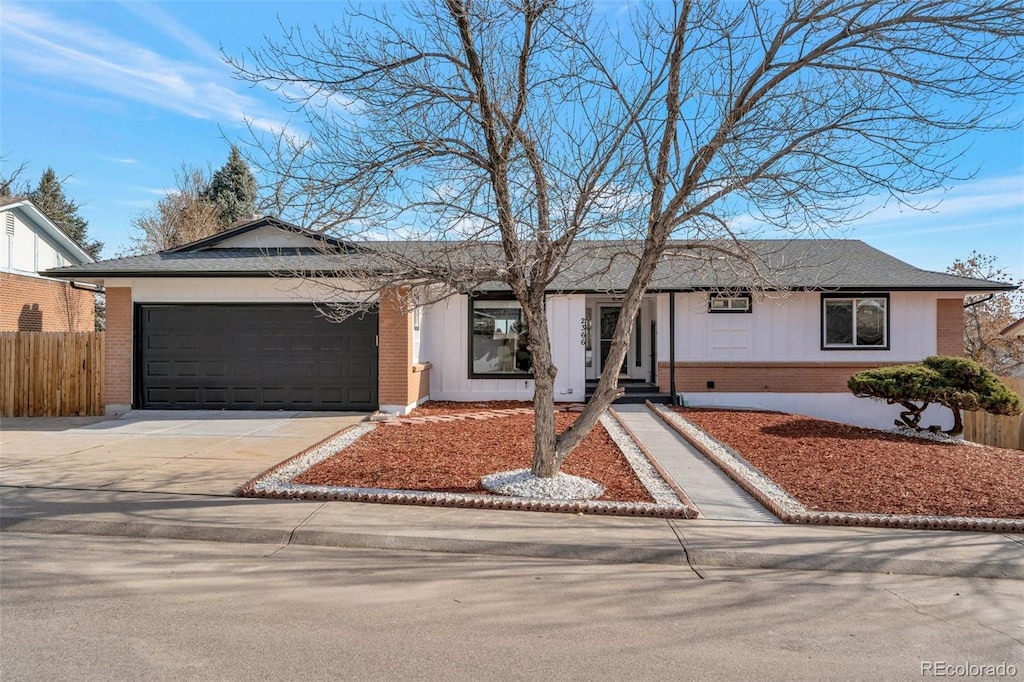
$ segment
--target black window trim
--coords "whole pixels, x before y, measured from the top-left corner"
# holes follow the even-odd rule
[[[499,292],[477,293],[467,295],[467,366],[469,379],[532,380],[534,376],[532,372],[526,373],[478,373],[473,371],[473,301],[518,301],[512,293]]]
[[[748,293],[708,292],[708,314],[749,314],[753,312],[752,301],[752,295]],[[711,302],[716,299],[734,299],[737,298],[744,298],[748,301],[746,310],[724,309],[714,309]]]
[[[825,351],[889,351],[891,347],[891,301],[889,292],[835,292],[833,293],[821,293],[819,313],[820,350]],[[844,300],[876,299],[885,299],[885,344],[880,346],[836,345],[826,345],[826,321],[825,310],[826,300]],[[852,331],[856,340],[856,328]]]

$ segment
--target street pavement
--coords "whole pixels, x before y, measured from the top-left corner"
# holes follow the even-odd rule
[[[702,577],[685,567],[298,546],[4,533],[0,538],[3,598],[0,602],[0,680],[282,680],[287,679],[448,680],[919,680],[963,665],[1003,667],[1014,680],[1024,674],[1024,581],[844,573],[710,569]]]
[[[675,520],[331,502],[243,499],[233,495],[244,482],[274,464],[361,419],[361,415],[310,413],[133,413],[115,420],[5,420],[0,426],[0,529],[5,531],[194,540],[297,546],[406,550],[515,557],[686,566],[697,573],[718,567],[859,572],[1024,579],[1024,538],[1021,534],[800,526],[748,520]]]

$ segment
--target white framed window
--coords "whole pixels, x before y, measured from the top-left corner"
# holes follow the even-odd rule
[[[822,350],[889,350],[889,294],[877,294],[849,295],[843,294],[822,294]]]
[[[752,306],[751,297],[748,293],[739,295],[711,293],[709,294],[708,309],[708,313],[748,313],[752,312]]]
[[[529,332],[521,306],[517,300],[484,298],[469,298],[470,378],[493,377],[532,377],[532,359],[528,348]]]

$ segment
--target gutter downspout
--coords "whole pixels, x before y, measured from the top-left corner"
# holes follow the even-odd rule
[[[73,289],[89,291],[96,293],[104,293],[104,289],[102,286],[86,283],[79,282],[72,280],[68,280],[68,282]]]
[[[972,307],[989,301],[994,298],[995,294],[991,294],[979,300],[964,304],[963,307],[964,309],[968,309]]]
[[[670,397],[673,405],[677,405],[677,397],[674,367],[675,361],[675,292],[670,292],[669,308],[669,379]]]

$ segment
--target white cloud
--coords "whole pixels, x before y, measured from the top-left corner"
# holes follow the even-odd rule
[[[179,22],[171,15],[152,2],[122,1],[118,3],[121,7],[190,49],[195,55],[215,64],[220,64],[223,60],[220,52],[206,43],[203,39]]]
[[[146,47],[125,40],[98,27],[68,22],[32,8],[16,4],[5,4],[3,25],[4,57],[8,69],[13,64],[27,72],[59,82],[69,82],[123,99],[138,101],[192,117],[240,126],[246,116],[273,122],[273,114],[255,98],[234,91],[229,67],[221,62],[210,63],[210,49],[192,34],[170,27],[166,30],[201,54],[202,61],[194,63],[167,58]]]
[[[1018,221],[1024,214],[1024,174],[1017,173],[1006,176],[974,180],[955,187],[947,191],[935,191],[911,198],[911,203],[922,210],[901,206],[893,202],[881,206],[857,222],[857,229],[865,231],[890,230],[894,227],[907,228],[909,223],[916,225],[914,234],[976,229],[979,224],[1002,222],[1015,216]]]

